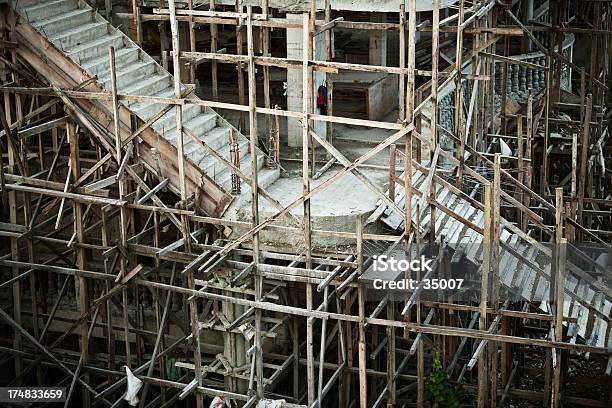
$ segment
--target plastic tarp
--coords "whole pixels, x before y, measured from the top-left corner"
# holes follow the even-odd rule
[[[139,403],[138,393],[142,385],[142,381],[136,377],[128,367],[124,365],[127,375],[127,390],[124,398],[131,406],[135,406]]]
[[[230,401],[225,399],[224,397],[216,396],[213,400],[209,406],[209,408],[224,408],[226,407],[231,408],[231,404]]]

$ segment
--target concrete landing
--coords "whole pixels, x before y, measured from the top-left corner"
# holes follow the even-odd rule
[[[349,232],[355,232],[357,215],[363,215],[364,221],[376,208],[380,197],[370,190],[352,174],[346,174],[311,199],[311,216],[313,229]],[[285,207],[292,203],[302,195],[302,176],[293,172],[289,177],[281,177],[268,187],[267,191]],[[264,232],[261,237],[263,243],[290,248],[298,248],[303,245],[302,234],[284,234],[276,231],[272,233]],[[251,211],[250,204],[251,200],[243,194],[227,210],[224,218],[250,222]],[[351,244],[351,240],[329,237],[315,236],[313,240],[313,246],[320,248],[327,246]],[[385,172],[376,170],[372,171],[365,170],[364,172],[372,182],[384,189],[388,178]],[[260,198],[259,205],[260,217],[262,221],[278,212],[277,208],[264,199]],[[341,171],[340,166],[334,166],[318,179],[310,182],[311,190]],[[304,206],[300,205],[290,212],[301,220]],[[291,226],[290,222],[287,217],[283,217],[273,225]]]

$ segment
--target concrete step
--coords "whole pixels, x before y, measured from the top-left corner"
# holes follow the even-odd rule
[[[204,113],[200,111],[195,113],[188,121],[184,116],[183,121],[183,127],[188,129],[197,136],[195,129],[200,129],[201,132],[205,132],[215,127],[216,125],[216,115],[211,113]],[[176,124],[174,116],[175,112],[168,112],[172,114],[171,118],[166,119],[164,123],[165,127],[159,127],[155,129],[163,135],[163,137],[175,145],[176,143]],[[186,135],[185,140],[189,139]],[[198,105],[197,108],[201,108]]]
[[[96,22],[87,23],[58,33],[48,38],[51,42],[63,50],[82,44],[87,44],[93,40],[101,37],[108,33],[108,24],[104,21]]]
[[[199,143],[191,138],[187,138],[187,142],[184,149],[185,154],[189,155],[192,160],[197,163],[201,169],[208,173],[208,171],[215,163],[219,164],[217,171],[217,173],[225,166]],[[211,133],[215,133],[219,135],[218,139],[226,141],[218,148],[211,148],[224,157],[229,160],[230,154],[230,148],[227,136],[223,137],[223,131],[225,131],[226,135],[229,134],[229,128],[218,126],[206,133],[212,137]],[[240,146],[240,157],[243,157],[248,151],[249,145],[247,140],[244,140]],[[199,136],[198,139],[203,140]]]
[[[154,94],[170,86],[170,76],[168,73],[160,72],[135,82],[131,85],[123,89],[123,93],[130,95],[139,95],[146,96]]]
[[[176,109],[172,109],[159,119],[153,126],[153,128],[162,134],[174,132],[176,128]],[[201,107],[196,105],[187,105],[183,107],[182,112],[183,126],[193,131],[187,124],[191,119],[201,116]]]
[[[217,126],[217,116],[215,113],[202,111],[202,107],[197,105],[191,105],[193,106],[197,106],[200,112],[197,117],[193,117],[189,120],[185,122],[183,126],[191,131],[196,136],[207,133],[208,132]]]
[[[220,185],[227,191],[231,191],[231,171],[228,167],[224,166],[225,168],[218,173],[214,174],[215,181]],[[240,165],[241,172],[250,177],[251,173],[251,153],[250,153],[241,158]],[[261,169],[264,164],[264,156],[260,151],[257,157],[257,169]],[[246,183],[242,182],[242,188],[244,189]]]
[[[94,15],[91,9],[83,8],[79,8],[65,13],[60,14],[44,20],[40,20],[33,25],[47,37],[55,35],[55,34],[68,29],[83,25],[94,21]]]
[[[260,153],[257,161],[258,165],[257,169],[258,185],[261,188],[266,188],[277,180],[280,175],[280,169],[278,168],[270,169],[265,166],[265,157]],[[222,179],[218,180],[218,183],[227,191],[231,191],[231,174],[229,170],[222,173]],[[241,171],[250,177],[251,173],[250,154],[241,161]],[[250,197],[250,185],[241,179],[241,196]],[[247,167],[244,168],[243,161]]]
[[[198,165],[202,170],[208,174],[218,174],[222,172],[227,166],[218,159],[207,152],[203,152],[205,153],[201,159],[197,161]],[[249,141],[244,141],[239,144],[239,156],[241,159],[249,154]],[[220,149],[216,149],[217,153],[218,153],[227,160],[231,162],[230,153],[231,155],[230,149],[228,145]]]
[[[125,104],[132,110],[138,114],[142,118],[150,118],[152,117],[168,105],[161,103],[153,103],[155,104],[140,102],[129,102]],[[175,98],[174,87],[170,86],[152,95],[153,96],[163,98]],[[181,85],[181,90],[184,92],[187,88],[183,85]],[[186,106],[192,106],[191,104]]]
[[[54,0],[56,1],[42,2],[19,10],[31,23],[39,20],[48,19],[54,16],[76,9],[78,5],[76,0]]]
[[[208,146],[217,151],[220,151],[226,148],[229,149],[230,138],[229,140],[231,129],[226,126],[217,126],[217,127],[203,134],[197,136],[208,145]],[[241,143],[247,139],[242,138],[237,142]]]
[[[96,75],[100,78],[107,76],[110,69],[108,50],[107,52],[99,57],[88,61],[82,64],[83,68],[92,75]],[[116,65],[133,63],[139,60],[139,49],[131,47],[123,47],[115,50],[115,59]]]
[[[85,44],[80,44],[63,51],[74,61],[81,65],[85,64],[88,61],[100,57],[105,56],[108,62],[108,50],[111,45],[116,49],[123,48],[124,46],[124,38],[120,32],[114,32],[102,36],[92,41]]]
[[[163,104],[150,104],[139,102],[128,102],[127,105],[133,111],[138,114],[139,117],[147,119],[152,117],[163,109],[167,105]],[[174,97],[174,87],[168,87],[157,93],[151,96],[169,98]]]
[[[141,60],[127,63],[116,67],[116,84],[118,91],[118,93],[123,94],[125,89],[135,82],[149,76],[153,75],[155,71],[155,65],[153,61],[149,61],[145,62]],[[99,78],[99,82],[106,90],[111,90],[111,84],[110,71],[104,75],[106,76]]]

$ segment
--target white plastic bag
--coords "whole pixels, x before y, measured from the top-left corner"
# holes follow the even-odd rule
[[[127,390],[124,399],[132,406],[136,406],[139,401],[138,395],[137,395],[139,391],[142,386],[142,381],[135,376],[127,366],[124,366],[127,374]]]
[[[213,400],[209,406],[209,408],[223,408],[227,407],[231,408],[231,405],[229,401],[225,400],[225,398],[223,397],[216,396]]]

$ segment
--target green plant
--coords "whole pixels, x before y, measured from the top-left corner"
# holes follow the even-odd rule
[[[450,386],[448,376],[445,370],[443,370],[440,358],[440,353],[438,349],[434,347],[434,356],[432,369],[429,375],[426,379],[424,388],[425,394],[425,399],[433,401],[437,403],[439,408],[461,408],[462,406],[454,391]]]

